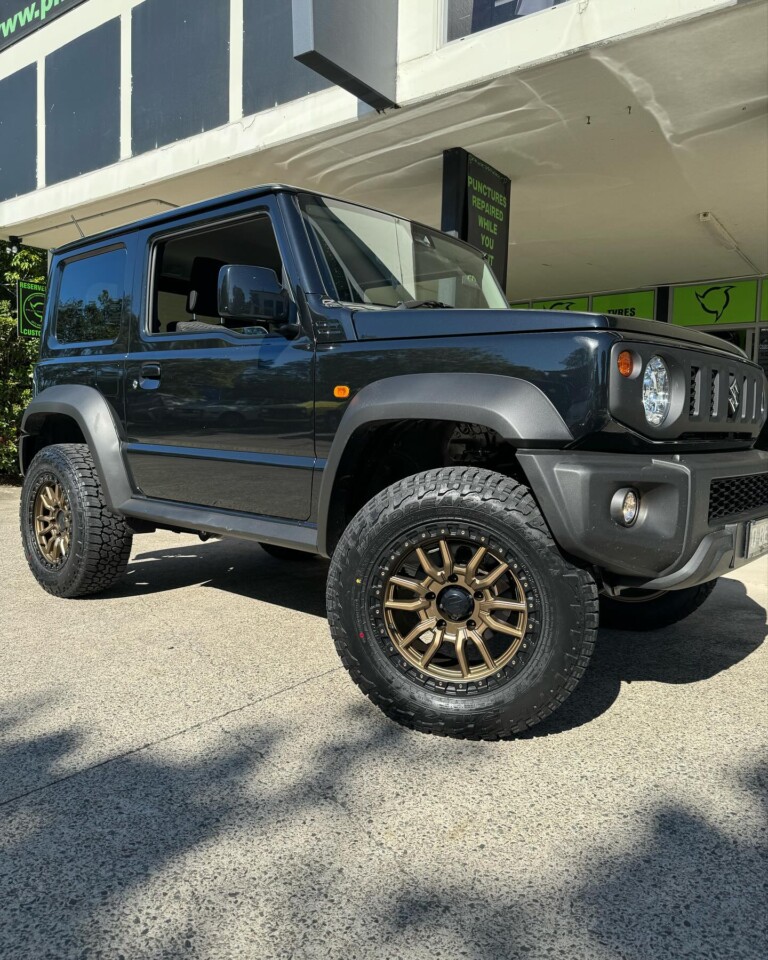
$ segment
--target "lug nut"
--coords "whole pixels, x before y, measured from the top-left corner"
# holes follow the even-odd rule
[[[467,621],[467,627],[473,630],[476,626],[476,622],[472,619],[471,619]]]
[[[425,599],[429,600],[430,601],[434,600],[436,596],[434,592],[427,592],[425,595]]]
[[[480,591],[476,591],[474,594],[474,598],[480,602],[483,598],[483,593]]]
[[[455,574],[451,574],[448,578],[449,582],[454,583],[458,581],[458,576]]]
[[[441,619],[436,622],[436,626],[441,629],[445,627],[446,625],[446,621]]]

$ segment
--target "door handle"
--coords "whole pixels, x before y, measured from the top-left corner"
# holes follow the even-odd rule
[[[150,379],[159,380],[161,375],[160,365],[156,363],[147,363],[142,364],[140,372],[143,379]]]

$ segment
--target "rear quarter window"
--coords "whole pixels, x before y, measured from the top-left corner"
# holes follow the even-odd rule
[[[126,285],[127,252],[124,247],[65,262],[62,267],[55,313],[55,336],[60,343],[113,341],[118,337],[122,319]]]

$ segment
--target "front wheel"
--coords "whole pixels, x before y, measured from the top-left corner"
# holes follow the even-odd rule
[[[708,598],[718,582],[714,580],[699,585],[675,591],[662,591],[652,592],[639,590],[630,590],[616,597],[600,596],[600,622],[603,627],[620,630],[629,630],[641,632],[661,629],[672,625],[687,617],[698,609]]]
[[[329,574],[327,601],[330,626],[341,659],[362,691],[390,717],[416,730],[475,739],[494,739],[529,729],[557,709],[574,690],[586,667],[594,645],[598,620],[597,590],[590,574],[563,559],[527,487],[499,474],[474,468],[447,468],[414,475],[382,491],[355,516],[336,547]]]

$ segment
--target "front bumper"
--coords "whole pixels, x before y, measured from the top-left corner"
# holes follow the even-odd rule
[[[563,550],[599,569],[608,588],[637,587],[659,590],[681,589],[711,580],[746,563],[747,522],[768,516],[768,495],[763,478],[768,476],[768,451],[756,450],[732,453],[681,454],[665,456],[559,451],[520,451],[517,455],[554,537]],[[641,509],[635,525],[626,528],[612,519],[609,506],[615,491],[630,486],[640,493]],[[710,508],[712,482],[731,478],[757,478],[757,483],[744,479],[751,497],[734,497],[731,513],[714,499]]]

